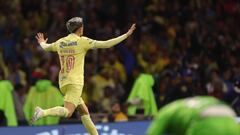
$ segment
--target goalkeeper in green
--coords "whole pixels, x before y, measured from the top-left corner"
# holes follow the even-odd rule
[[[222,102],[212,97],[206,96],[196,97],[178,100],[174,102],[169,104],[162,108],[150,126],[147,131],[147,135],[240,135],[240,129],[235,118],[236,114],[232,109]]]

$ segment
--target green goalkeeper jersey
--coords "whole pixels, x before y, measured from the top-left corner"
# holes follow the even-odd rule
[[[169,104],[162,108],[158,114],[155,118],[153,122],[150,126],[147,132],[147,135],[166,135],[164,134],[171,135],[187,135],[188,130],[192,127],[192,124],[197,122],[203,119],[211,118],[213,117],[218,119],[222,117],[229,119],[230,119],[230,125],[233,124],[236,128],[234,126],[233,130],[238,130],[239,132],[239,129],[237,129],[237,124],[234,118],[235,114],[232,110],[232,109],[222,102],[212,97],[207,96],[203,96],[201,97],[197,97],[178,100]],[[215,108],[222,110],[224,110],[217,113]],[[236,135],[240,135],[237,133],[240,133],[236,131]],[[190,134],[193,135],[193,133]]]

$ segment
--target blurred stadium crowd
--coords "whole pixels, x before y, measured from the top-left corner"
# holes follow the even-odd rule
[[[18,99],[14,106],[21,112],[27,94],[31,86],[35,85],[37,79],[50,79],[53,85],[57,86],[59,66],[58,57],[56,54],[44,52],[37,44],[35,37],[36,32],[44,32],[51,43],[68,34],[64,23],[73,16],[80,16],[84,18],[84,35],[91,38],[99,40],[105,40],[116,36],[125,32],[132,23],[137,23],[137,30],[133,37],[111,49],[101,50],[92,50],[87,54],[85,62],[85,84],[83,94],[86,104],[90,107],[90,112],[101,113],[111,113],[113,103],[119,103],[123,108],[122,112],[125,112],[126,102],[134,82],[141,73],[151,74],[155,82],[153,88],[156,103],[159,108],[168,103],[177,99],[198,95],[212,95],[232,105],[240,115],[240,93],[234,92],[234,82],[240,75],[240,2],[236,0],[125,0],[68,0],[64,1],[52,0],[0,0],[0,75],[2,79],[10,80],[14,87],[14,100]],[[24,119],[24,115],[17,114],[19,119]]]

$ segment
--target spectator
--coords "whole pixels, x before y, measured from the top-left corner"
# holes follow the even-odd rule
[[[45,109],[48,108],[58,105],[63,105],[63,97],[55,86],[53,86],[49,80],[38,80],[35,85],[31,87],[27,95],[25,103],[23,109],[24,107],[24,113],[27,120],[30,123],[32,116],[35,110],[34,110],[36,106],[38,106]],[[37,125],[50,125],[59,123],[60,118],[58,117],[47,117],[40,120],[35,123]],[[42,102],[43,101],[45,102]]]
[[[224,99],[224,95],[227,91],[227,87],[226,86],[219,76],[218,72],[216,71],[212,71],[211,74],[211,81],[209,83],[208,82],[206,86],[208,94],[213,96],[219,99]]]
[[[1,92],[0,97],[1,100],[0,105],[0,111],[1,109],[4,113],[5,118],[6,116],[7,126],[15,126],[19,125],[17,123],[16,113],[14,107],[12,92],[14,88],[13,87],[13,86],[10,81],[6,80],[1,80],[1,75],[0,78],[0,94]]]
[[[0,127],[3,126],[7,126],[6,118],[4,114],[4,111],[0,110]]]
[[[110,74],[111,71],[107,69],[103,69],[100,74],[98,74],[94,76],[91,78],[91,82],[93,85],[94,86],[93,91],[93,97],[92,97],[94,102],[97,102],[103,99],[104,97],[104,88],[107,86],[114,88],[115,88],[115,86],[113,78],[111,78]]]
[[[2,79],[7,79],[7,78],[9,75],[9,71],[7,66],[4,60],[3,55],[2,48],[0,48],[0,70],[2,73],[3,74]]]
[[[120,102],[115,101],[117,102],[111,101],[113,102],[111,106],[113,115],[113,119],[115,123],[116,122],[128,121],[128,118],[126,114],[124,113],[122,108],[120,104],[118,103]]]
[[[144,115],[147,116],[151,116],[156,114],[157,112],[157,107],[155,99],[152,88],[154,84],[154,80],[152,75],[144,73],[141,73],[135,81],[127,101],[129,103],[128,110],[128,115],[135,115],[137,112],[137,110],[143,110]]]
[[[108,64],[109,68],[110,68],[114,71],[115,70],[119,73],[119,77],[120,79],[118,80],[122,82],[120,83],[125,83],[127,81],[125,69],[123,65],[120,61],[118,57],[117,59],[118,55],[117,57],[116,52],[113,51],[108,57],[109,59],[109,66]]]
[[[25,102],[26,94],[26,87],[22,86],[24,85],[18,84],[20,85],[16,85],[14,90],[13,93],[14,107],[15,105],[16,114],[18,121],[25,121],[25,115],[24,117],[23,107]]]
[[[234,87],[235,95],[234,93],[235,97],[234,96],[233,100],[231,104],[234,108],[238,115],[240,115],[240,79],[236,79],[235,84],[234,82]]]
[[[111,111],[111,101],[117,100],[116,96],[114,95],[114,91],[112,87],[106,86],[104,89],[104,95],[102,100],[100,101],[102,101],[101,104],[102,107],[101,107],[103,111],[103,112],[110,113]]]
[[[128,118],[126,114],[124,113],[120,104],[117,100],[112,100],[111,107],[111,112],[108,116],[103,119],[104,122],[121,122],[128,121]]]
[[[16,46],[15,48],[16,44],[16,39],[15,39],[13,34],[14,34],[11,28],[7,27],[4,30],[4,34],[2,39],[0,39],[1,45],[3,49],[4,58],[15,62],[17,61],[17,56],[13,54],[17,53],[15,51]]]
[[[159,108],[170,102],[169,99],[170,101],[170,95],[169,95],[170,93],[169,92],[170,88],[169,88],[171,85],[171,75],[166,73],[164,74],[157,80],[160,83],[157,83],[155,95],[156,96],[156,100],[158,107]]]
[[[21,67],[20,63],[16,63],[8,62],[9,71],[9,75],[7,79],[8,79],[15,85],[21,85],[26,86],[27,83],[26,78],[26,74],[21,68]]]

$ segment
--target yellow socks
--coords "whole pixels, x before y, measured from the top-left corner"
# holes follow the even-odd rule
[[[42,114],[40,118],[43,117],[50,116],[54,116],[67,117],[69,112],[68,109],[64,108],[66,107],[56,106],[58,107],[49,108],[51,109],[42,110]],[[95,126],[90,117],[90,115],[84,115],[80,117],[82,118],[81,119],[84,126],[90,134],[91,135],[99,135]]]
[[[69,112],[67,108],[59,106],[57,106],[52,108],[44,110],[43,111],[43,117],[48,116],[54,116],[67,117]]]
[[[81,119],[84,126],[90,134],[91,135],[98,135],[97,129],[96,128],[90,117],[90,115],[84,115],[80,117],[82,118]]]

